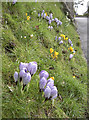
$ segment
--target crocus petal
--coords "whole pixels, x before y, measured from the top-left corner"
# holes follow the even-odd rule
[[[16,83],[18,80],[18,72],[15,72],[14,75],[14,79]]]
[[[71,58],[75,55],[71,54],[70,54],[69,59],[73,59]]]
[[[47,81],[45,77],[42,77],[40,80],[39,85],[40,83],[40,89],[44,89],[44,88],[46,85]]]
[[[48,86],[51,88],[55,85],[54,84],[53,82],[48,82],[47,85]]]
[[[41,80],[42,77],[45,77],[47,79],[49,75],[47,71],[42,70],[39,75]]]
[[[18,0],[13,0],[13,4],[15,4],[17,1]]]
[[[55,97],[53,96],[57,95],[58,91],[56,87],[57,86],[53,86],[51,89],[51,97]]]
[[[59,44],[63,44],[63,43],[62,39],[59,43]]]
[[[44,91],[44,95],[46,99],[47,97],[49,99],[51,94],[51,90],[49,86],[48,85]]]
[[[25,76],[23,78],[23,84],[26,85],[30,82],[31,78],[31,77],[30,73],[25,73]]]
[[[22,68],[27,68],[28,67],[28,63],[23,63],[21,62],[19,66],[19,69],[22,70],[24,69]]]
[[[19,73],[20,78],[21,77],[24,77],[25,73],[24,69],[23,71],[22,69]]]

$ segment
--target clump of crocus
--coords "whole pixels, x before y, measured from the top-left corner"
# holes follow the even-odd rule
[[[13,4],[12,2],[13,6],[17,1],[18,0],[13,0]]]
[[[37,69],[37,63],[35,62],[25,63],[21,62],[19,66],[20,72],[19,73],[17,72],[14,73],[14,79],[17,85],[18,79],[21,83],[22,80],[23,84],[23,90],[25,86],[31,81],[31,77],[36,73]]]
[[[44,93],[45,101],[49,99],[50,100],[51,98],[51,100],[56,98],[58,93],[58,91],[56,87],[55,85],[54,87],[54,77],[50,77],[47,81],[48,76],[49,76],[48,72],[47,72],[44,70],[42,70],[39,75],[40,79],[39,85],[40,89],[40,91],[43,91]]]
[[[54,50],[51,48],[50,49],[51,56],[53,59],[57,59],[58,57],[58,55],[59,53],[55,51],[53,56],[53,54],[52,54]]]

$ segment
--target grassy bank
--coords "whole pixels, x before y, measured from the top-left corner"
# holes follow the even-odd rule
[[[2,59],[2,84],[3,88],[2,101],[2,118],[28,118],[32,117],[41,118],[55,117],[60,118],[69,118],[71,117],[76,118],[81,117],[86,117],[87,107],[87,65],[85,60],[82,55],[82,52],[79,37],[76,31],[74,26],[67,20],[65,15],[61,9],[63,7],[61,3],[16,3],[14,6],[10,3],[2,3],[2,12],[3,16],[2,21],[3,26],[2,31],[2,50],[3,54]],[[26,90],[22,93],[19,85],[16,87],[13,77],[14,72],[17,71],[19,72],[19,66],[20,62],[24,62],[28,63],[32,61],[36,61],[38,65],[38,68],[36,73],[33,77]],[[52,101],[44,102],[44,97],[39,91],[39,74],[41,70],[45,70],[49,73],[49,77],[54,76],[54,82],[58,89],[59,94],[63,98],[57,97],[54,102],[54,106],[52,106]],[[52,23],[53,29],[51,32],[48,28],[48,22],[44,19],[38,17],[38,13],[44,9],[49,16],[50,11],[53,13],[53,17],[58,17],[62,22],[61,26],[57,27],[55,23]],[[73,58],[69,62],[69,57],[70,53],[68,49],[69,46],[68,41],[64,41],[64,43],[59,46],[57,41],[55,41],[55,36],[60,36],[60,34],[64,34],[68,36],[72,40],[76,53]],[[54,61],[50,55],[50,48],[52,48],[56,51],[59,52],[58,59]],[[30,14],[31,19],[29,20],[26,19],[26,13]],[[32,39],[29,35],[33,34]],[[39,25],[39,29],[35,28]],[[66,53],[62,52],[66,50]],[[75,75],[75,78],[72,77]]]

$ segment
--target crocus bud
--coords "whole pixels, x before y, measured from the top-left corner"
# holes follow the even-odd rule
[[[50,16],[50,20],[51,19],[53,18],[53,14],[51,12],[49,16]]]
[[[24,69],[22,68],[27,68],[28,67],[28,63],[23,63],[21,62],[19,66],[19,69],[22,70]]]
[[[50,29],[50,26],[48,26],[48,29]]]
[[[72,44],[72,42],[69,38],[68,40],[68,43],[71,44]]]
[[[62,22],[60,20],[60,25],[62,25]]]
[[[47,17],[46,16],[46,14],[44,12],[43,18]]]
[[[49,20],[50,20],[50,17],[46,16],[46,19]]]
[[[25,71],[23,70],[22,69],[19,73],[20,78],[23,78],[25,74]]]
[[[48,23],[51,24],[51,20],[50,19]]]
[[[30,82],[31,78],[31,77],[30,73],[25,73],[23,79],[23,84],[26,85]]]
[[[44,10],[41,12],[44,13]]]
[[[73,58],[72,57],[75,55],[71,54],[70,53],[69,60]]]
[[[42,70],[39,75],[41,80],[42,77],[45,77],[47,79],[49,75],[47,71],[43,70]]]
[[[18,80],[18,72],[15,72],[14,75],[14,79],[16,83]]]
[[[58,37],[58,41],[62,40],[61,39],[61,37]]]
[[[53,22],[54,20],[55,19],[50,20]]]
[[[54,21],[57,22],[58,20],[58,18],[54,18]]]
[[[71,47],[73,47],[73,44],[71,44]]]
[[[56,87],[57,86],[53,86],[51,89],[51,100],[57,97],[58,91]]]
[[[43,76],[40,80],[39,85],[40,85],[40,89],[43,90],[44,90],[45,85],[46,87],[47,79],[44,77]]]
[[[35,62],[30,62],[28,65],[28,71],[30,72],[31,76],[35,74],[37,70],[37,63]]]
[[[40,13],[38,13],[38,17],[40,17]]]
[[[53,26],[51,26],[50,29],[51,31],[53,28]]]
[[[43,17],[43,13],[41,13],[41,17]]]
[[[15,4],[17,1],[18,0],[13,0],[13,3],[11,4]]]
[[[63,43],[62,39],[59,43],[59,44],[63,44]]]
[[[49,99],[51,95],[51,90],[49,86],[47,86],[44,91],[44,95],[46,99],[47,97]]]
[[[55,40],[57,40],[57,36],[56,35]]]

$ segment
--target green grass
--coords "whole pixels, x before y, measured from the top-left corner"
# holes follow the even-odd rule
[[[3,37],[2,46],[2,54],[3,52],[2,59],[2,67],[3,65],[2,72],[2,84],[3,88],[2,101],[2,117],[5,118],[32,118],[30,117],[39,118],[51,118],[49,117],[56,118],[77,118],[81,118],[86,117],[87,107],[87,65],[85,60],[83,57],[82,53],[80,40],[75,28],[72,24],[72,23],[67,26],[66,25],[66,17],[64,13],[61,9],[63,7],[61,3],[29,3],[31,2],[27,3],[16,3],[15,5],[11,5],[11,3],[2,3],[2,16],[3,14],[2,23],[3,27],[2,32],[2,39]],[[54,81],[58,89],[58,91],[62,98],[62,100],[58,97],[56,98],[54,102],[54,106],[52,106],[52,101],[43,102],[45,98],[44,98],[42,93],[39,92],[39,74],[41,70],[45,70],[49,73],[49,77],[50,77],[54,76],[55,80]],[[32,61],[36,61],[38,65],[38,69],[36,73],[32,78],[31,83],[30,81],[29,86],[27,86],[25,91],[21,91],[21,84],[15,85],[13,77],[15,71],[19,71],[19,66],[20,62],[25,62],[27,63]],[[56,27],[55,23],[52,23],[54,28],[52,31],[51,31],[47,29],[48,25],[46,20],[40,19],[38,19],[38,12],[43,10],[43,9],[49,14],[50,11],[52,11],[54,17],[58,17],[63,23],[60,27]],[[71,61],[67,60],[69,59],[70,52],[68,50],[68,41],[64,42],[64,44],[59,46],[57,42],[54,40],[56,35],[59,36],[63,33],[67,35],[72,41],[73,42],[76,53],[74,57]],[[51,48],[55,49],[54,50],[59,52],[58,59],[55,61],[51,58],[49,50]],[[33,12],[31,16],[31,20],[27,21],[26,18],[26,12],[30,13]],[[62,49],[67,51],[66,55],[62,53]],[[36,25],[39,25],[39,29],[37,31],[35,28]],[[29,38],[31,34],[34,34],[33,38]],[[78,77],[73,78],[73,74]],[[59,29],[59,33],[55,32]],[[52,67],[55,69],[50,69],[50,67]],[[11,91],[9,87],[12,87],[10,88],[14,91]],[[26,39],[23,37],[26,36]]]

